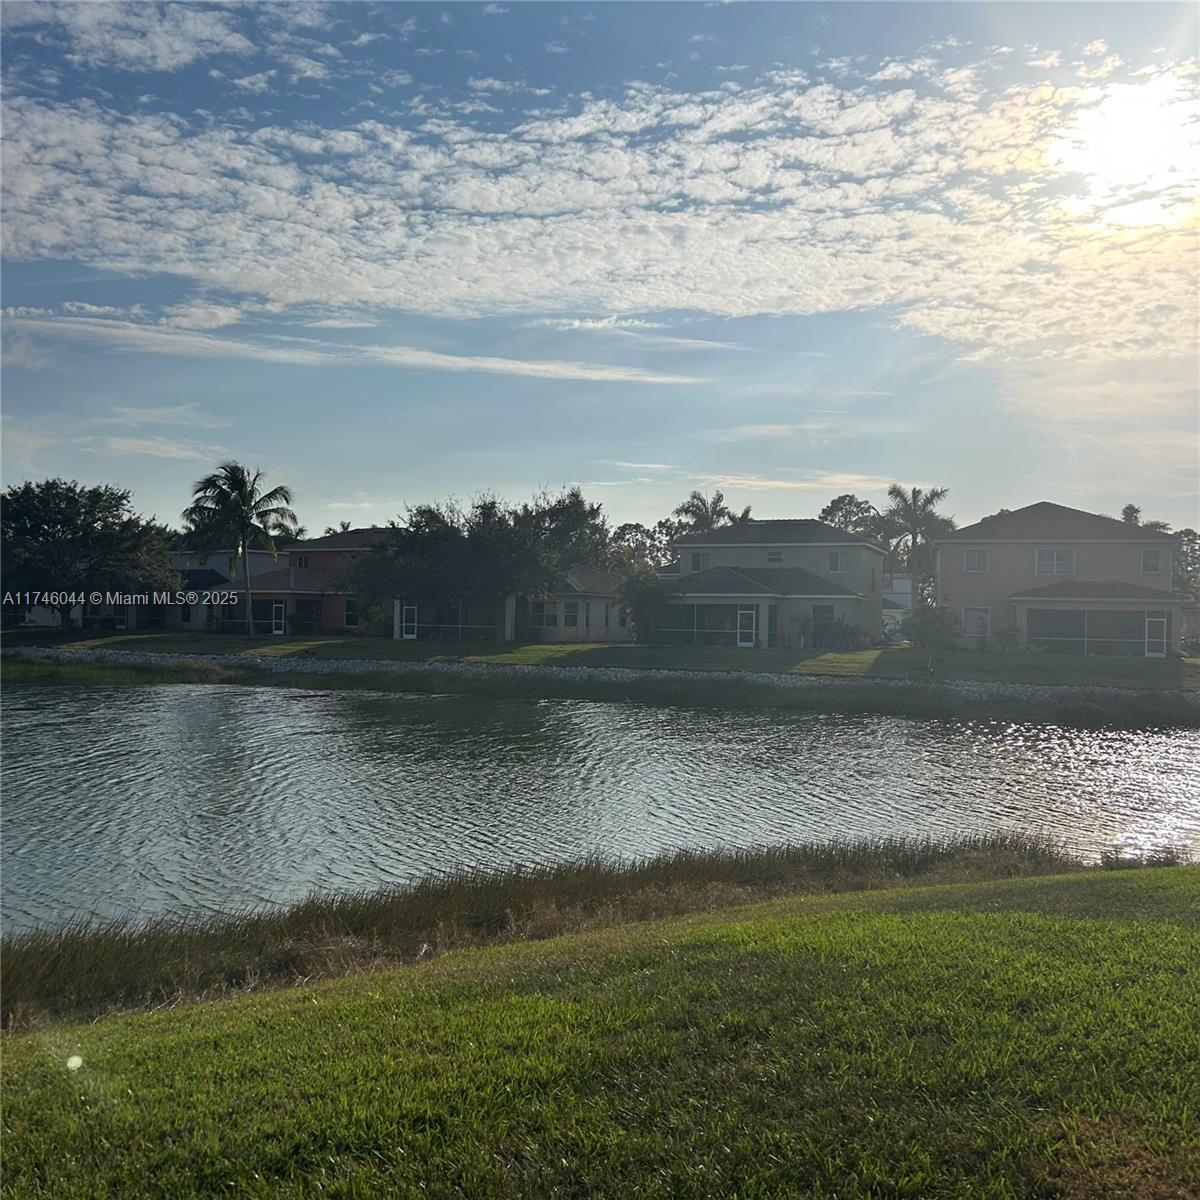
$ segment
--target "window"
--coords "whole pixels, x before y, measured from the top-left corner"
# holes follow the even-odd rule
[[[621,628],[626,628],[628,624],[629,610],[625,608],[620,608],[618,615],[618,626]]]
[[[697,572],[707,569],[709,565],[709,554],[706,552],[697,552],[692,554],[691,559],[691,568],[693,572]]]
[[[1071,549],[1062,549],[1052,548],[1036,550],[1035,574],[1039,576],[1073,576],[1075,572],[1075,551]]]
[[[307,569],[309,565],[309,557],[306,555],[298,555],[296,558],[296,566],[303,569]]]
[[[344,603],[344,624],[348,627],[358,625],[355,599],[346,599]]]
[[[782,551],[778,550],[769,550],[767,553],[767,560],[768,564],[782,564]]]
[[[823,605],[814,604],[812,607],[812,616],[814,621],[834,621],[834,605]]]
[[[181,623],[191,623],[192,619],[192,609],[191,605],[185,603],[181,608],[180,613],[180,617]]]
[[[845,552],[837,551],[829,553],[829,571],[832,573],[840,573],[845,572],[848,568],[848,556]]]
[[[578,622],[579,602],[575,601],[564,602],[564,616],[563,623],[565,627],[578,627]]]
[[[530,625],[535,628],[556,627],[558,623],[557,618],[557,607],[555,603],[536,601],[531,604],[530,613]]]
[[[962,624],[964,637],[972,638],[986,638],[990,636],[990,608],[984,607],[964,607],[962,611]]]
[[[1141,574],[1154,575],[1162,573],[1162,548],[1155,547],[1153,548],[1143,548],[1141,552]]]
[[[989,553],[987,549],[969,549],[963,551],[962,560],[962,573],[971,574],[989,573]]]

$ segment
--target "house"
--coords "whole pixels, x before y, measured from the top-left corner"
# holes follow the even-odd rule
[[[1178,647],[1186,598],[1171,592],[1175,540],[1173,536],[1107,517],[1045,501],[983,519],[936,541],[936,586],[939,602],[962,621],[964,645],[995,648],[1009,641],[1036,650],[1061,653],[1163,656]]]
[[[882,596],[882,619],[885,636],[890,640],[900,637],[900,626],[911,614],[912,608],[913,577],[909,574],[900,574],[885,572]]]
[[[414,596],[398,597],[394,603],[393,637],[400,640],[602,642],[627,640],[633,634],[628,609],[618,600],[619,576],[600,567],[573,566],[550,591],[537,597],[510,595],[501,607],[498,601],[463,599],[437,603]]]
[[[801,644],[808,622],[840,622],[861,628],[872,639],[882,635],[885,552],[868,539],[814,519],[748,519],[707,532],[685,534],[676,539],[677,570],[662,573],[669,592],[666,618],[656,630],[657,640],[703,645],[780,646]]]
[[[366,616],[356,599],[346,590],[345,573],[355,560],[377,542],[384,530],[375,526],[334,533],[290,544],[280,555],[274,570],[251,574],[253,620],[258,631],[281,635],[287,633],[366,633]],[[239,604],[226,605],[221,614],[221,628],[232,632],[245,628],[244,600],[239,597]],[[244,583],[231,581],[240,594],[244,589]]]

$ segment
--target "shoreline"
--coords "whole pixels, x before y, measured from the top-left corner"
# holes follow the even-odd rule
[[[247,686],[289,686],[325,690],[340,688],[485,695],[543,699],[567,699],[729,707],[776,707],[795,711],[873,713],[935,719],[958,718],[1039,720],[1089,726],[1102,725],[1137,728],[1153,724],[1200,729],[1200,693],[1093,685],[1043,684],[943,679],[932,682],[899,679],[712,670],[419,661],[377,659],[175,654],[162,652],[48,647],[5,647],[0,656],[6,670],[13,666],[32,682],[127,683],[208,682]]]

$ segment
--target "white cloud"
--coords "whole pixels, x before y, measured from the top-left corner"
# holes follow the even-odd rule
[[[1082,53],[1085,57],[1097,57],[1105,55],[1109,49],[1109,44],[1103,39],[1097,39],[1084,46]]]
[[[100,67],[142,71],[174,71],[203,58],[218,54],[249,55],[255,50],[251,41],[236,29],[235,12],[182,4],[118,3],[75,3],[53,4],[16,3],[4,5],[4,26],[7,33],[47,31],[67,44],[66,58],[77,66]]]
[[[497,3],[491,2],[484,5],[481,10],[483,16],[493,16],[506,14],[509,10]]]
[[[1056,50],[1048,53],[1038,58],[1032,58],[1027,61],[1026,65],[1032,67],[1042,69],[1049,69],[1056,68],[1062,65],[1063,59],[1060,51]]]
[[[543,51],[552,54],[565,54],[569,52],[569,48],[564,43],[557,41],[551,41],[544,44]]]
[[[118,457],[139,456],[188,461],[210,461],[221,458],[228,452],[217,446],[203,445],[190,441],[157,436],[135,437],[129,436],[77,437],[74,442],[87,451]]]
[[[240,78],[228,80],[232,85],[242,91],[256,94],[260,94],[269,91],[271,80],[278,74],[274,68]]]
[[[523,81],[502,80],[491,77],[470,77],[467,85],[473,90],[481,92],[506,93],[513,93],[528,92],[535,95],[542,96],[551,94],[551,89],[540,89],[532,87]]]
[[[688,479],[701,485],[733,490],[770,491],[865,492],[885,492],[893,480],[886,477],[840,472],[806,472],[795,478],[773,478],[750,474],[718,473],[689,475]]]
[[[196,402],[171,406],[114,406],[107,416],[89,419],[91,425],[115,425],[132,428],[147,425],[185,426],[203,428],[221,428],[230,425],[229,419],[216,416],[201,409]]]
[[[152,326],[123,321],[88,318],[61,318],[53,319],[20,319],[9,323],[17,333],[109,343],[116,348],[156,354],[186,357],[237,358],[306,366],[345,366],[367,363],[411,369],[502,374],[534,378],[603,382],[633,382],[657,384],[693,384],[701,381],[694,377],[621,366],[565,361],[523,360],[489,356],[454,355],[407,346],[340,345],[308,339],[276,337],[267,342],[222,338],[201,332]]]

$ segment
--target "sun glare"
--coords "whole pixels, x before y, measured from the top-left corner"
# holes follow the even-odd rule
[[[1047,149],[1046,162],[1060,174],[1077,174],[1086,178],[1085,191],[1071,199],[1067,206],[1081,215],[1091,214],[1115,225],[1175,225],[1186,217],[1197,190],[1198,165],[1200,161],[1200,102],[1176,75],[1165,74],[1142,84],[1110,84],[1097,104],[1077,112],[1061,136]]]

